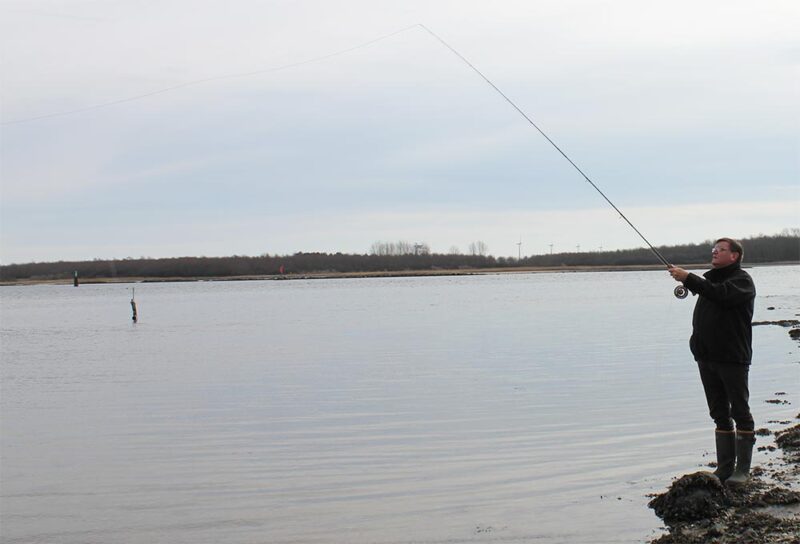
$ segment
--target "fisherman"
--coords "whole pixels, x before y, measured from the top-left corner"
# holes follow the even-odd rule
[[[711,418],[716,422],[715,434],[717,465],[714,474],[729,487],[743,484],[748,480],[755,440],[754,421],[749,408],[748,376],[752,357],[752,319],[756,292],[752,277],[741,268],[744,247],[738,242],[729,238],[719,238],[712,249],[711,269],[700,277],[674,265],[669,267],[670,275],[699,297],[695,306],[692,323],[693,330],[690,342],[690,349],[697,363]]]

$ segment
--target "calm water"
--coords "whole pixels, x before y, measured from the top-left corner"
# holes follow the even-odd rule
[[[393,543],[426,542],[638,543],[658,534],[659,521],[646,506],[647,494],[663,490],[674,476],[697,469],[713,457],[713,432],[688,344],[693,301],[672,298],[673,280],[661,272],[496,275],[467,277],[154,284],[136,284],[140,323],[130,323],[130,285],[0,287],[2,340],[0,536],[3,542],[116,543]],[[800,403],[799,347],[780,326],[754,328],[755,361],[751,375],[752,403],[758,426],[782,428],[768,421],[793,419]],[[755,320],[794,318],[800,311],[800,266],[752,268],[758,286]],[[778,392],[793,405],[766,404]]]

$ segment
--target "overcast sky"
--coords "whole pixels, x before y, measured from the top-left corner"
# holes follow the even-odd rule
[[[475,72],[417,24],[423,23],[473,63],[541,127],[655,245],[697,242],[720,236],[742,237],[800,227],[799,7],[797,1],[701,1],[645,2],[629,0],[421,1],[0,0],[1,131],[0,136],[0,259],[2,263],[102,258],[284,254],[305,251],[365,253],[375,241],[425,242],[438,253],[481,240],[495,256],[515,255],[521,238],[523,255],[549,252],[640,247],[645,244],[557,151]]]

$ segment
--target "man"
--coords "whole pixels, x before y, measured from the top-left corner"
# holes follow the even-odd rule
[[[755,294],[755,287],[750,275],[741,268],[743,249],[740,243],[729,238],[721,238],[716,241],[712,250],[711,268],[702,278],[681,268],[671,266],[668,271],[675,280],[681,282],[694,294],[699,295],[694,311],[690,347],[698,366],[710,414],[716,424],[715,436],[717,460],[716,476],[728,486],[743,485],[748,479],[755,440],[754,423],[749,406],[748,374],[752,357],[752,322]]]

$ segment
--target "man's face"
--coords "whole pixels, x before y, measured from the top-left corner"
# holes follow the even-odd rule
[[[729,243],[724,241],[719,241],[712,249],[712,255],[711,264],[713,268],[719,268],[727,266],[737,261],[739,254],[731,251]]]

